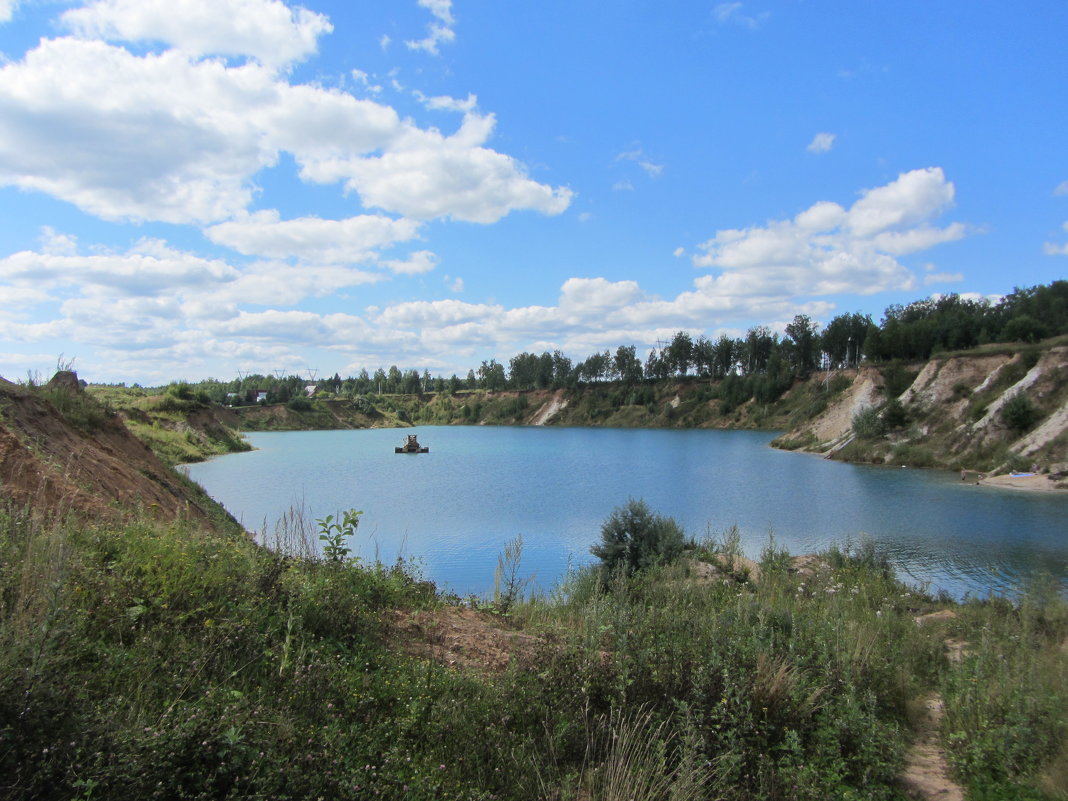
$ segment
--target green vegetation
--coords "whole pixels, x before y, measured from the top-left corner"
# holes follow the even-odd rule
[[[615,572],[630,574],[656,565],[676,561],[683,549],[685,542],[684,534],[674,519],[654,513],[643,500],[630,499],[625,505],[614,509],[601,527],[601,542],[590,549],[591,553],[601,560],[601,565],[609,575]]]
[[[294,515],[259,546],[238,532],[212,534],[186,526],[136,520],[117,528],[43,524],[16,509],[0,512],[0,768],[6,797],[14,799],[162,798],[611,799],[901,799],[897,776],[911,739],[910,714],[928,693],[939,690],[947,703],[942,735],[958,776],[976,798],[1059,798],[1068,790],[1068,669],[1061,645],[1068,632],[1068,609],[1048,586],[1037,586],[1017,605],[997,598],[955,605],[897,583],[888,564],[870,546],[831,551],[800,570],[770,538],[759,563],[759,581],[730,567],[739,543],[730,531],[683,551],[672,546],[628,573],[593,567],[575,572],[548,596],[521,599],[521,540],[502,559],[499,586],[509,614],[479,616],[485,635],[496,632],[514,653],[508,668],[452,665],[433,630],[475,613],[441,597],[406,564],[385,565],[348,559],[359,513],[324,518],[315,532]],[[650,531],[665,520],[634,501],[605,521],[606,532],[628,514]],[[913,617],[948,605],[957,617],[919,627]],[[965,641],[959,663],[946,658],[946,638]],[[407,623],[431,620],[421,648]],[[720,564],[719,569],[694,562],[696,554]]]
[[[1019,392],[1010,397],[1002,406],[1000,412],[1002,421],[1011,429],[1020,432],[1025,431],[1035,424],[1041,417],[1039,410],[1026,394]]]

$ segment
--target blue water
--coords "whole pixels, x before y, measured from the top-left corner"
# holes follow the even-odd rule
[[[569,567],[590,561],[589,546],[598,540],[601,521],[629,498],[644,498],[655,512],[674,517],[688,533],[699,537],[737,524],[746,554],[756,558],[771,531],[777,543],[797,555],[869,537],[892,558],[901,578],[934,591],[942,589],[956,597],[1018,591],[1035,573],[1050,573],[1068,588],[1068,494],[1036,494],[967,485],[953,473],[850,465],[769,448],[772,433],[740,431],[475,427],[422,427],[415,430],[430,454],[398,456],[393,450],[412,429],[257,433],[247,435],[255,450],[188,466],[188,473],[252,531],[268,529],[292,506],[302,506],[313,519],[353,507],[365,512],[352,551],[362,557],[390,562],[400,554],[419,563],[424,576],[460,594],[484,594],[492,588],[495,565],[505,543],[521,533],[524,543],[522,571],[543,588],[551,587]]]

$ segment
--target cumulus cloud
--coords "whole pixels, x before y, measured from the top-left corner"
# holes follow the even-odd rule
[[[836,138],[836,134],[824,132],[820,132],[815,135],[813,139],[806,148],[808,152],[818,154],[829,152],[833,147]]]
[[[0,23],[10,21],[18,4],[18,0],[0,0]]]
[[[245,255],[276,259],[295,259],[305,263],[328,264],[345,264],[365,262],[375,258],[379,250],[414,238],[421,227],[418,222],[406,219],[395,219],[380,215],[363,215],[342,220],[333,220],[310,217],[282,220],[276,210],[264,210],[206,228],[204,232],[211,241],[227,246]]]
[[[410,254],[407,259],[399,260],[385,260],[380,263],[393,272],[399,274],[421,274],[434,270],[438,263],[438,257],[432,251],[422,250]]]
[[[359,193],[366,205],[420,220],[442,217],[481,223],[496,222],[512,210],[527,209],[553,215],[563,212],[571,203],[572,193],[568,188],[553,188],[530,179],[521,165],[510,157],[483,146],[495,126],[494,115],[480,115],[472,112],[465,115],[459,131],[447,136],[438,131],[407,127],[381,155],[372,157],[308,159],[301,174],[308,179],[325,183],[343,180],[347,187]]]
[[[279,0],[98,0],[84,7],[70,10],[61,15],[61,23],[81,37],[134,42],[159,42],[197,57],[207,55],[249,56],[267,65],[280,66],[303,59],[316,51],[318,38],[334,30],[327,17],[300,7],[291,9]]]
[[[533,209],[549,214],[561,213],[570,203],[571,190],[549,187],[530,178],[521,163],[485,145],[496,123],[493,115],[465,114],[459,130],[449,136],[402,119],[392,107],[314,85],[291,85],[276,72],[254,61],[233,67],[217,60],[195,60],[175,49],[141,56],[102,41],[65,38],[43,41],[20,61],[0,67],[0,183],[46,192],[101,218],[212,224],[240,216],[248,207],[256,190],[254,179],[259,170],[276,164],[282,151],[292,154],[304,180],[325,183],[341,182],[368,206],[418,219],[441,217],[492,223],[514,210]]]
[[[764,226],[723,230],[698,247],[705,253],[694,257],[694,266],[719,269],[718,275],[704,277],[700,284],[701,291],[733,297],[760,295],[783,296],[808,296],[844,293],[870,294],[891,289],[910,289],[915,285],[913,274],[895,258],[964,237],[967,228],[958,222],[940,229],[929,222],[952,205],[955,189],[938,167],[905,172],[886,186],[865,190],[848,210],[830,201],[818,202],[789,220],[773,221]]]
[[[420,40],[404,42],[408,48],[414,50],[421,50],[433,55],[439,55],[439,45],[449,43],[455,40],[455,34],[454,30],[455,20],[452,13],[452,0],[417,0],[420,6],[428,9],[434,17],[436,21],[429,24],[427,36]]]
[[[16,287],[52,288],[72,287],[95,294],[146,296],[200,286],[214,286],[237,278],[238,272],[223,261],[205,259],[173,249],[158,240],[144,239],[125,253],[84,255],[60,253],[21,251],[0,260],[0,279]]]

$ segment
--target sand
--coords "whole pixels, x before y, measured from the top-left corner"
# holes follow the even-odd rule
[[[1068,481],[1063,480],[1052,480],[1049,476],[1040,474],[1021,476],[1014,476],[1006,474],[987,477],[978,482],[982,485],[988,486],[1021,490],[1042,492],[1061,491],[1068,489]]]

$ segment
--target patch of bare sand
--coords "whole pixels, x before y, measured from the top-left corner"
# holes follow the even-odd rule
[[[413,613],[394,611],[390,616],[402,650],[410,655],[430,659],[451,666],[489,673],[499,673],[506,669],[513,659],[517,658],[523,663],[531,662],[537,648],[544,642],[536,636],[508,630],[499,626],[499,618],[473,609],[458,607],[444,607],[440,609]]]
[[[1055,479],[1048,475],[1040,474],[1017,476],[1008,474],[985,477],[979,481],[979,485],[1038,492],[1047,492],[1068,490],[1068,482],[1064,479]]]
[[[555,393],[547,403],[541,407],[530,421],[530,425],[537,426],[544,426],[558,413],[569,405],[562,390]]]
[[[761,579],[761,568],[759,563],[742,555],[716,555],[717,563],[698,561],[694,563],[693,572],[698,579],[707,581],[720,580],[724,582],[732,582],[742,580],[757,582]],[[829,569],[829,564],[816,554],[805,554],[791,558],[789,572],[805,577],[812,576]]]

